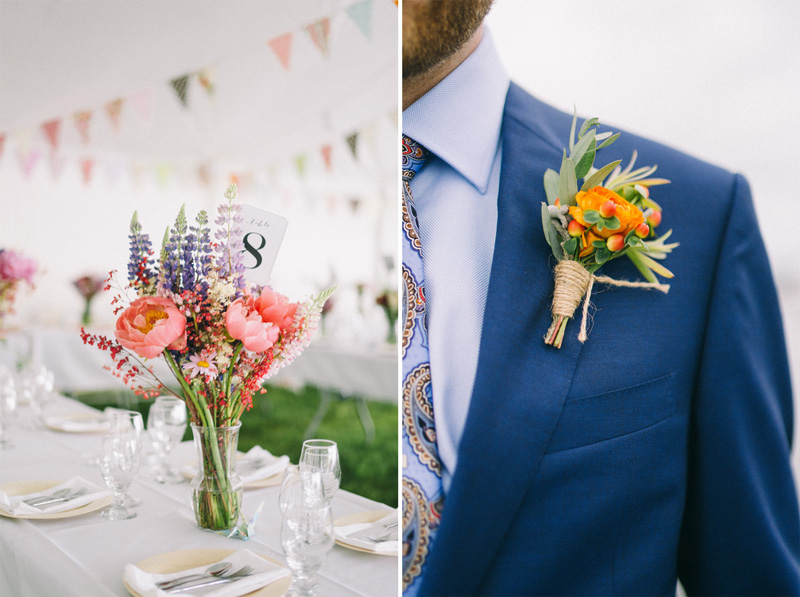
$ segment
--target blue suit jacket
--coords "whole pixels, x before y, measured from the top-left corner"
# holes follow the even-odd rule
[[[572,118],[545,105],[512,84],[508,93],[503,123],[503,152],[496,241],[475,385],[459,451],[458,466],[446,498],[441,526],[425,569],[421,595],[674,595],[677,577],[690,594],[800,595],[800,519],[789,461],[792,415],[789,371],[776,293],[745,179],[628,133],[600,154],[599,162],[630,158],[635,147],[641,165],[656,164],[672,184],[654,188],[654,198],[665,208],[661,232],[671,228],[680,244],[665,263],[676,274],[669,293],[597,286],[592,298],[596,311],[586,345],[577,342],[578,323],[571,321],[561,350],[544,345],[543,336],[550,323],[553,257],[541,231],[540,208],[546,167],[558,169]],[[603,272],[615,278],[641,279],[627,258],[607,263]]]

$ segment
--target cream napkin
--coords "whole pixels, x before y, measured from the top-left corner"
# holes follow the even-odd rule
[[[289,575],[288,570],[270,562],[247,550],[239,550],[220,561],[231,562],[231,567],[227,574],[234,572],[246,565],[252,566],[254,570],[250,576],[244,577],[234,582],[224,583],[213,586],[183,591],[175,595],[201,595],[205,597],[235,597],[247,594]],[[128,564],[125,568],[123,577],[128,586],[144,597],[162,597],[170,594],[157,588],[156,583],[181,577],[196,573],[203,573],[213,563],[186,570],[168,574],[153,574],[145,572],[134,565]]]
[[[378,553],[397,553],[399,546],[399,540],[381,542],[377,543],[363,538],[355,538],[350,536],[366,529],[374,529],[375,535],[377,537],[385,535],[392,531],[397,532],[399,537],[399,526],[392,529],[386,530],[384,526],[398,521],[398,515],[397,511],[389,511],[386,516],[372,523],[362,523],[340,526],[334,526],[334,537],[343,543]]]
[[[34,514],[51,514],[75,509],[107,496],[111,496],[112,492],[104,489],[81,477],[75,477],[55,486],[42,491],[21,495],[9,496],[4,492],[0,490],[0,508],[11,515]],[[85,489],[86,493],[74,499],[50,504],[39,507],[28,505],[23,501],[42,496],[49,496],[62,489],[68,489],[70,495],[81,489]]]

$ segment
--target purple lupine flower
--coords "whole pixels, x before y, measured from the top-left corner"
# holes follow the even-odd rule
[[[142,227],[138,220],[138,213],[134,212],[131,222],[129,238],[130,242],[130,256],[127,268],[128,272],[128,281],[133,284],[137,283],[140,265],[144,265],[143,277],[150,279],[154,278],[155,274],[152,268],[153,261],[152,256],[152,245],[148,235],[142,232]]]
[[[243,220],[241,214],[241,205],[232,203],[236,196],[236,185],[230,185],[224,196],[229,200],[227,204],[223,203],[218,208],[218,216],[215,220],[216,224],[221,227],[215,234],[215,238],[219,241],[217,248],[219,255],[220,272],[223,277],[227,277],[236,284],[238,290],[237,297],[241,295],[246,286],[244,275],[245,267],[243,261],[242,252],[244,248],[242,229],[238,226]]]
[[[185,206],[182,206],[176,219],[174,226],[166,232],[161,255],[161,270],[160,287],[162,291],[180,292],[181,275],[183,256],[183,249],[185,242],[186,229]]]
[[[195,276],[195,288],[201,296],[207,297],[208,285],[206,278],[211,268],[212,260],[211,254],[212,250],[210,238],[210,230],[208,227],[208,217],[206,211],[200,211],[196,218],[197,225],[189,228],[196,241],[196,245],[194,258]]]

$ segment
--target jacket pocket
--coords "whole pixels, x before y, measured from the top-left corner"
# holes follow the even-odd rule
[[[654,379],[621,389],[600,394],[567,399],[546,451],[550,453],[581,447],[622,436],[647,428],[673,415],[676,409],[676,390],[672,382],[674,373],[669,373]]]

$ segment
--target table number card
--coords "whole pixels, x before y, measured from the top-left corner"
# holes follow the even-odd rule
[[[260,285],[267,285],[288,224],[287,218],[247,205],[243,205],[240,214],[243,220],[241,226],[243,233],[243,262],[246,268],[245,275],[250,281]]]

